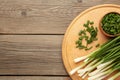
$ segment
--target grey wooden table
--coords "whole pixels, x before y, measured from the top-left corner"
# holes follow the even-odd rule
[[[110,3],[116,4],[120,4],[120,0],[0,0],[0,80],[66,80],[70,79],[68,74],[66,72],[64,66],[62,62],[61,54],[61,50],[62,40],[65,32],[68,26],[73,19],[81,12],[89,7],[101,4]]]

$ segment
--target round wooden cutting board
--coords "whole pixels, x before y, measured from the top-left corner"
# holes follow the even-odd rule
[[[97,36],[98,40],[93,42],[94,43],[90,44],[90,46],[94,46],[91,50],[85,51],[86,50],[81,50],[77,48],[76,47],[75,41],[78,39],[78,35],[79,31],[83,29],[83,27],[84,29],[83,24],[87,22],[87,20],[94,21],[94,26],[99,27],[99,23],[102,17],[107,13],[112,12],[116,12],[120,13],[120,7],[119,5],[109,4],[103,4],[105,5],[100,5],[92,7],[84,11],[75,18],[70,25],[67,30],[65,34],[62,46],[62,58],[66,69],[68,73],[73,69],[81,64],[82,63],[76,63],[78,64],[74,63],[74,61],[73,60],[78,57],[80,57],[88,54],[96,49],[95,45],[99,43],[100,44],[101,44],[107,41],[109,39],[101,33],[98,27],[98,34]],[[84,80],[80,78],[77,73],[71,76],[72,75],[70,75],[72,79],[73,80]],[[120,78],[119,78],[115,80],[120,80]],[[87,80],[86,78],[85,80]]]

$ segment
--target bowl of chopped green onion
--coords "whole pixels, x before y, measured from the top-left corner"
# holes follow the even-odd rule
[[[105,14],[106,15],[102,17],[104,18],[101,19],[100,25],[100,29],[103,34],[109,37],[115,37],[120,35],[120,14],[116,12],[112,12]]]

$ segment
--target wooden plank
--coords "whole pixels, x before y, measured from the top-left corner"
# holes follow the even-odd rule
[[[50,76],[0,76],[0,80],[72,80],[68,77],[60,76],[56,77]]]
[[[97,4],[109,3],[120,4],[120,0],[84,0],[33,0],[35,1],[31,0],[0,0],[0,33],[3,34],[64,34],[66,29],[75,16],[76,16],[81,12],[86,9],[92,6],[99,5]]]
[[[64,35],[0,35],[0,75],[67,75],[67,73],[66,73],[62,62],[61,53],[61,44],[63,36]]]

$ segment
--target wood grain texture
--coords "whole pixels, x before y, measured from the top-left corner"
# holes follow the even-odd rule
[[[4,76],[0,76],[0,80],[67,80],[71,79],[65,76],[69,76],[68,75],[65,70],[62,62],[61,55],[61,47],[62,43],[63,35],[56,35],[59,34],[64,34],[67,28],[73,19],[80,13],[89,7],[101,4],[108,3],[120,4],[120,0],[0,0],[0,75],[4,75]],[[6,75],[21,75],[19,76],[5,76]],[[56,34],[54,35],[41,35],[43,34]],[[20,34],[18,35],[13,35],[15,34]],[[38,35],[33,35],[33,34],[37,34]],[[30,76],[30,75],[34,75],[35,76]],[[26,76],[23,75],[28,75]]]
[[[67,75],[64,68],[61,57],[61,44],[63,36],[61,35],[32,35],[0,35],[0,75]]]
[[[55,77],[45,76],[0,76],[0,80],[70,80],[70,78],[68,77],[61,77],[63,76],[59,77]]]
[[[3,34],[64,34],[66,29],[75,16],[76,16],[81,12],[89,7],[101,4],[107,3],[120,4],[120,1],[118,0],[33,0],[35,1],[31,0],[0,0],[0,33]]]

